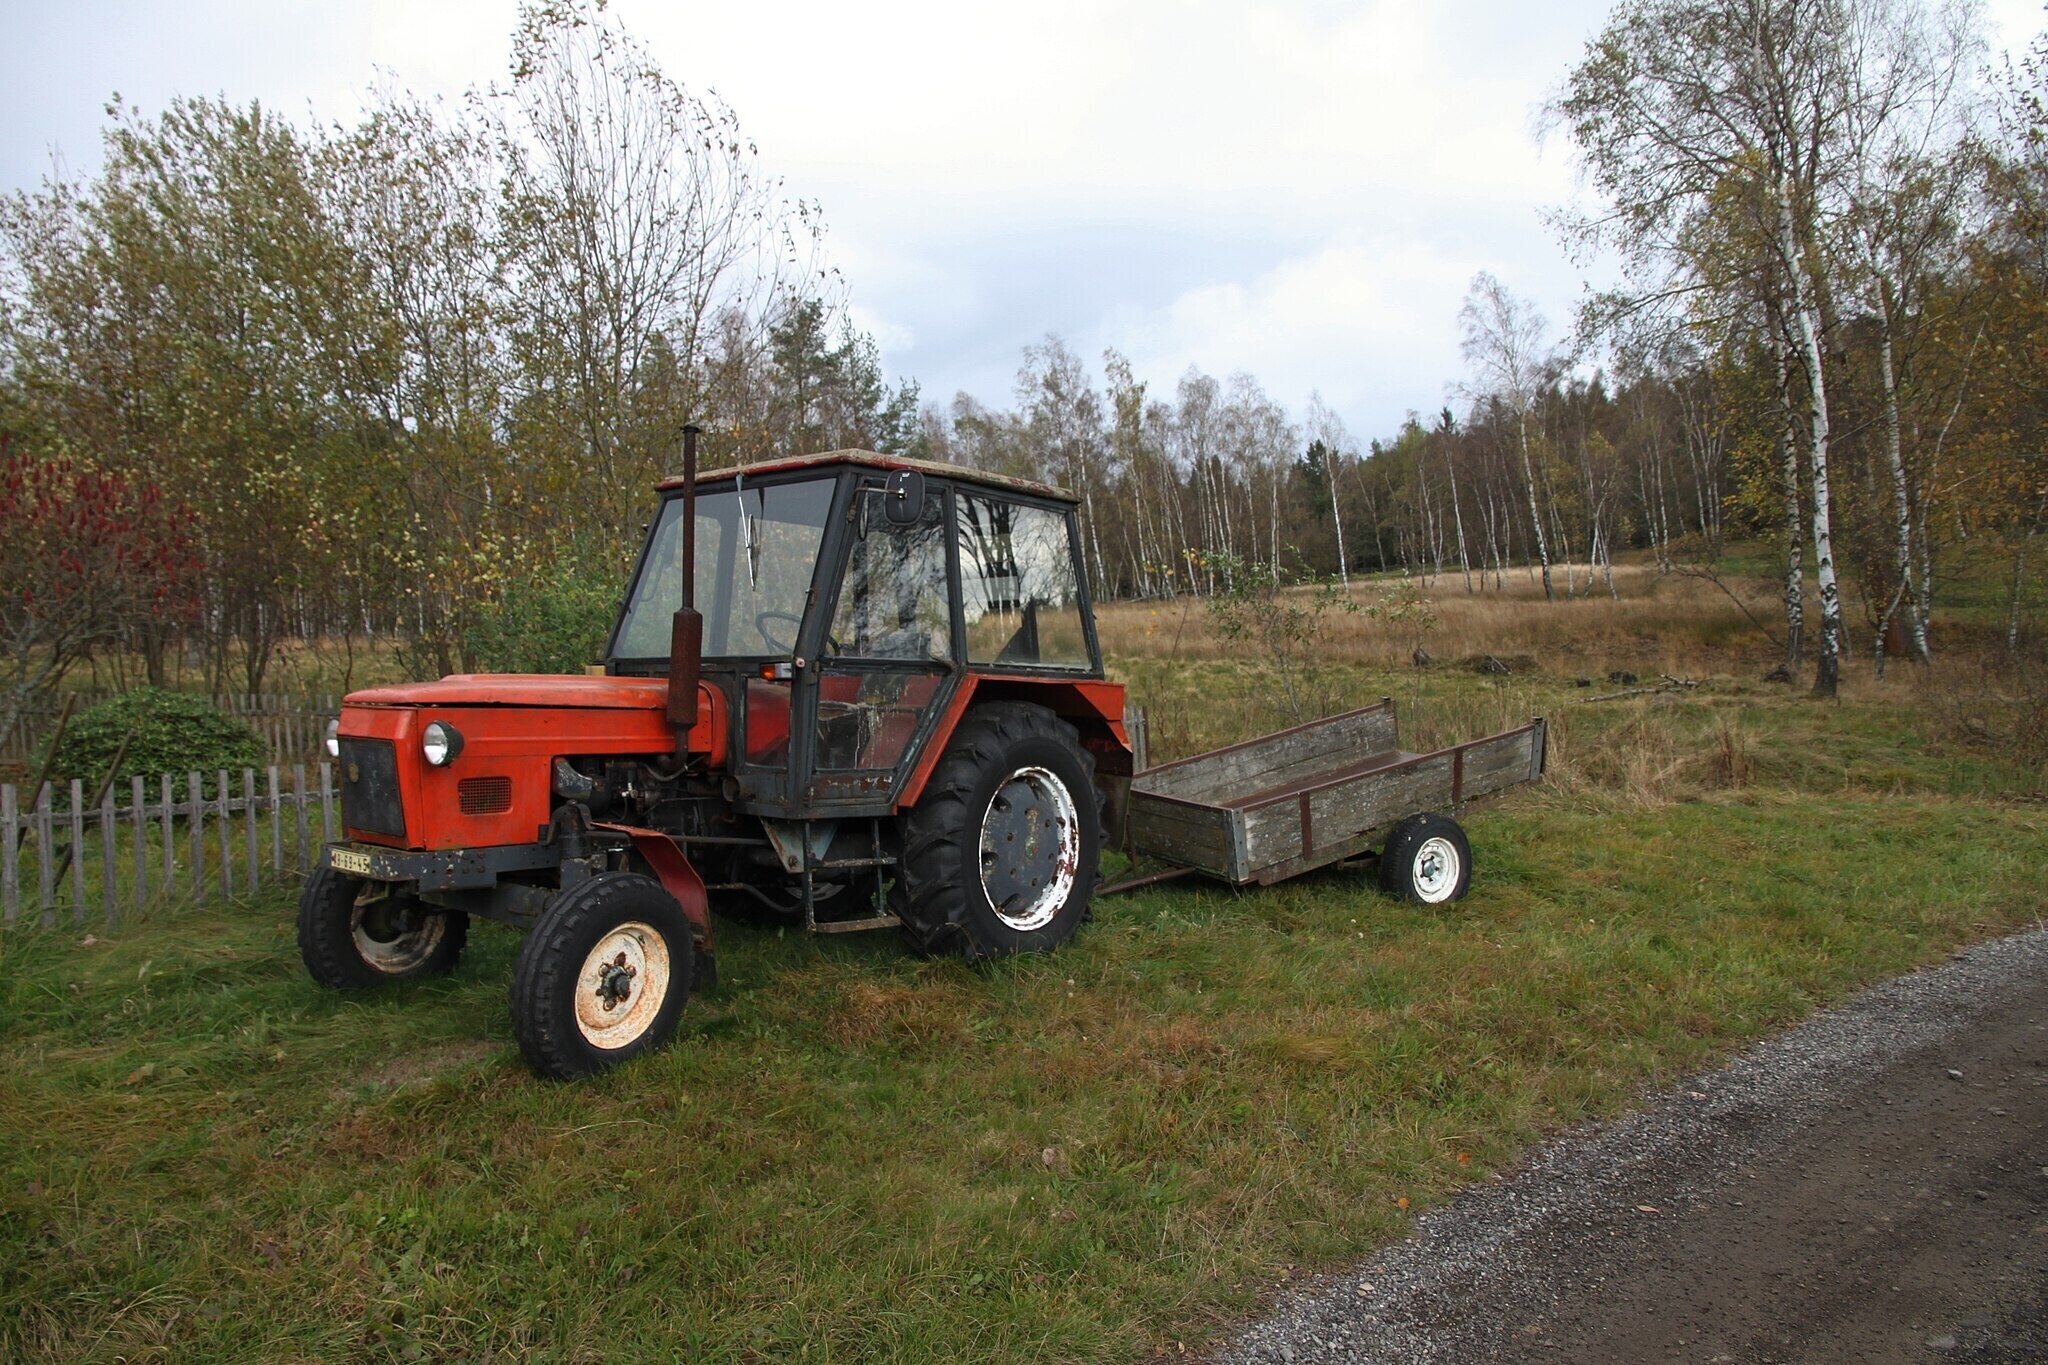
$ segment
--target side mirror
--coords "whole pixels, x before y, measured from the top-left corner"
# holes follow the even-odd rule
[[[890,472],[883,490],[882,501],[885,519],[893,525],[915,525],[924,517],[926,489],[923,472],[912,469],[898,469]]]

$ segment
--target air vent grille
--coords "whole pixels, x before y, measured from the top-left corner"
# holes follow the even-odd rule
[[[512,807],[512,780],[506,776],[465,777],[458,784],[458,799],[461,812],[466,815],[486,815],[504,813]]]

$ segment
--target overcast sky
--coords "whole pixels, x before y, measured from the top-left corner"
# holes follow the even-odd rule
[[[1361,441],[1394,433],[1406,411],[1433,412],[1461,370],[1455,317],[1473,273],[1489,269],[1562,328],[1585,281],[1541,216],[1571,196],[1574,170],[1563,139],[1538,140],[1535,116],[1608,12],[1608,0],[1516,0],[1060,3],[996,6],[886,1],[736,5],[614,0],[612,9],[676,80],[723,95],[792,193],[820,201],[858,322],[878,339],[891,377],[916,379],[931,402],[964,390],[992,405],[1009,406],[1022,348],[1055,331],[1092,363],[1114,345],[1161,394],[1192,364],[1220,377],[1246,370],[1296,415],[1318,389]],[[151,114],[179,93],[254,99],[299,118],[350,119],[382,67],[416,93],[452,95],[504,77],[517,0],[185,0],[181,2],[0,0],[11,60],[0,88],[0,190],[32,189],[58,163],[75,176],[96,170],[104,104],[114,92]],[[2045,23],[2039,0],[1992,0],[1985,25],[1994,50],[2023,47]]]

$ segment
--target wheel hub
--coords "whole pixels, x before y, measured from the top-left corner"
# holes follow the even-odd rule
[[[631,998],[633,978],[637,975],[637,968],[629,963],[625,952],[621,951],[613,962],[603,964],[599,974],[597,994],[605,1010],[610,1011]]]

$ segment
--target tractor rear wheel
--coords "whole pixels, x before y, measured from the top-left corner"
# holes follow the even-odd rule
[[[975,709],[958,727],[914,808],[902,818],[901,859],[893,902],[909,946],[922,953],[957,952],[966,960],[1050,951],[1069,939],[1088,918],[1102,844],[1099,801],[1093,782],[1093,762],[1073,728],[1045,707],[1024,703],[1000,703]]]
[[[411,895],[396,891],[367,896],[368,883],[323,866],[315,870],[304,883],[297,910],[297,937],[304,964],[316,983],[338,989],[368,988],[389,982],[445,974],[453,969],[466,943],[469,917],[461,911],[429,909]]]
[[[529,1064],[542,1075],[565,1080],[587,1077],[670,1041],[694,979],[694,943],[690,924],[674,898],[656,880],[633,872],[602,873],[555,895],[523,942],[510,987],[510,1010],[516,1041]]]

